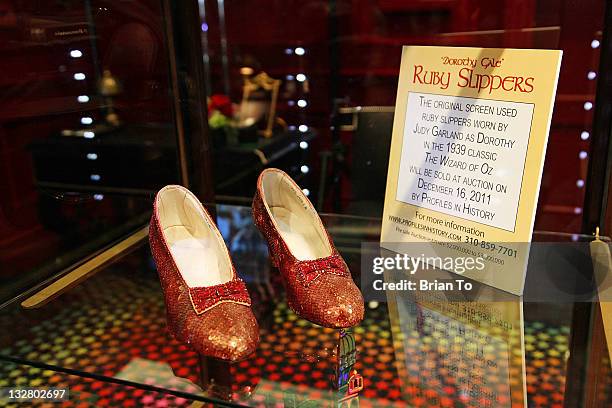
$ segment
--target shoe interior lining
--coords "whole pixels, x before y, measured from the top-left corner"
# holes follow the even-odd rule
[[[304,195],[286,175],[278,171],[266,171],[263,176],[262,183],[262,192],[271,214],[282,236],[293,255],[299,260],[311,260],[331,256],[331,247],[318,215],[308,200]]]
[[[186,189],[170,185],[159,192],[157,205],[159,222],[165,239],[176,264],[183,278],[189,287],[202,287],[215,285],[227,282],[232,279],[232,270],[228,253],[222,238],[203,211],[196,197]]]

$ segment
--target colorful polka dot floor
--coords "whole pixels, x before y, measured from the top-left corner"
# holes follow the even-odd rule
[[[0,356],[10,356],[105,377],[216,398],[228,398],[240,405],[268,407],[319,406],[337,406],[342,394],[332,388],[339,332],[315,326],[297,317],[281,302],[267,304],[253,300],[261,328],[261,345],[252,358],[234,365],[205,360],[171,338],[166,332],[163,300],[154,270],[127,267],[124,263],[100,273],[41,309],[26,311],[14,306],[0,313]],[[476,407],[504,405],[487,405],[486,391],[474,396],[463,392],[448,379],[457,376],[434,364],[442,359],[440,349],[423,347],[440,341],[440,331],[433,326],[393,333],[387,305],[382,303],[375,308],[369,307],[364,322],[353,330],[358,351],[356,368],[364,379],[364,388],[350,406],[373,407]],[[70,387],[71,398],[61,406],[70,407],[142,406],[147,407],[191,406],[192,401],[166,393],[84,378],[29,366],[6,363],[0,364],[0,386],[37,386]],[[553,327],[540,322],[528,322],[525,327],[526,375],[529,407],[562,407],[568,327]],[[508,375],[487,382],[498,387],[498,396],[508,387]],[[486,350],[491,360],[500,350],[494,346]],[[201,366],[207,375],[215,375],[214,381],[200,377]],[[395,346],[399,339],[404,346],[402,351]],[[513,352],[511,358],[520,360],[520,355]],[[608,391],[600,398],[611,398]]]

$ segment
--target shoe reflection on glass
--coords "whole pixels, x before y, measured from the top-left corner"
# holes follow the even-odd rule
[[[151,250],[154,258],[164,294],[167,316],[167,325],[170,332],[177,340],[187,344],[198,353],[223,360],[236,361],[248,357],[257,347],[259,340],[259,327],[250,307],[251,300],[245,284],[237,275],[222,237],[209,214],[196,197],[184,187],[171,185],[160,190],[155,199],[149,234]]]
[[[287,295],[287,303],[298,315],[318,325],[333,328],[345,328],[354,326],[363,319],[364,305],[361,293],[353,281],[348,267],[338,252],[312,204],[293,180],[281,170],[270,168],[260,174],[253,203],[253,217],[255,223],[267,242],[272,264],[279,268]]]
[[[355,336],[351,330],[340,329],[338,333],[339,337],[338,346],[338,363],[336,367],[337,372],[335,384],[334,384],[338,391],[336,394],[336,404],[341,407],[352,408],[359,406],[359,394],[363,389],[363,378],[354,367],[357,362],[357,349],[355,340]]]
[[[349,380],[356,362],[356,354],[357,354],[355,338],[353,332],[350,330],[345,330],[341,329],[339,332],[339,340],[337,350],[338,359],[337,362],[337,371],[335,385],[338,389],[341,389],[349,384]]]
[[[274,371],[268,371],[268,367],[252,359],[237,364],[203,356],[200,359],[200,385],[205,395],[226,401],[249,404],[259,401],[282,401],[285,407],[326,406],[323,402],[329,402],[333,406],[349,407],[354,408],[359,406],[358,396],[363,387],[363,378],[355,369],[357,349],[354,335],[351,330],[340,329],[328,334],[337,336],[334,351],[328,354],[320,353],[316,356],[300,354],[296,355],[286,351],[282,352],[282,375],[277,364],[270,364]],[[291,383],[292,374],[303,373],[305,363],[315,371],[327,366],[325,374],[316,378],[330,378],[328,393],[323,392],[308,382]],[[330,365],[318,363],[323,359],[329,359]],[[261,346],[266,350],[273,349],[267,346]],[[268,360],[275,361],[275,357],[269,357]],[[319,396],[314,397],[309,389]],[[262,342],[266,342],[265,336]]]
[[[354,333],[350,330],[340,330],[339,332],[338,356],[337,373],[335,385],[338,389],[336,402],[340,407],[353,408],[359,406],[358,394],[364,389],[363,378],[355,369],[357,352]]]

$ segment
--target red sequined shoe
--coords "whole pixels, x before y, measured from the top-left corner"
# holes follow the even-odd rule
[[[267,241],[272,264],[280,269],[286,291],[288,304],[299,316],[322,326],[334,328],[344,328],[356,325],[363,319],[364,309],[363,296],[353,281],[346,264],[338,252],[310,201],[292,179],[283,171],[271,168],[265,170],[260,174],[253,203],[253,215],[255,223]]]
[[[259,328],[250,307],[251,301],[245,284],[237,275],[222,237],[207,211],[190,191],[180,186],[170,185],[160,190],[155,199],[149,234],[151,248],[165,297],[168,330],[176,339],[190,345],[195,351],[208,356],[233,361],[244,359],[255,350],[259,341]]]

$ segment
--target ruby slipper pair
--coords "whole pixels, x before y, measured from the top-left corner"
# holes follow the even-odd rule
[[[237,274],[221,235],[207,211],[193,194],[183,187],[173,185],[162,188],[156,196],[150,227],[150,244],[164,293],[169,331],[178,340],[188,344],[199,353],[213,357],[233,361],[245,358],[255,350],[259,341],[259,327],[250,307],[251,301],[246,286]],[[265,169],[259,177],[253,204],[253,217],[255,223],[267,241],[272,264],[280,270],[287,295],[288,305],[301,317],[325,327],[342,328],[354,326],[362,320],[364,311],[362,295],[352,279],[346,264],[335,248],[315,209],[302,191],[287,174],[277,169]]]

